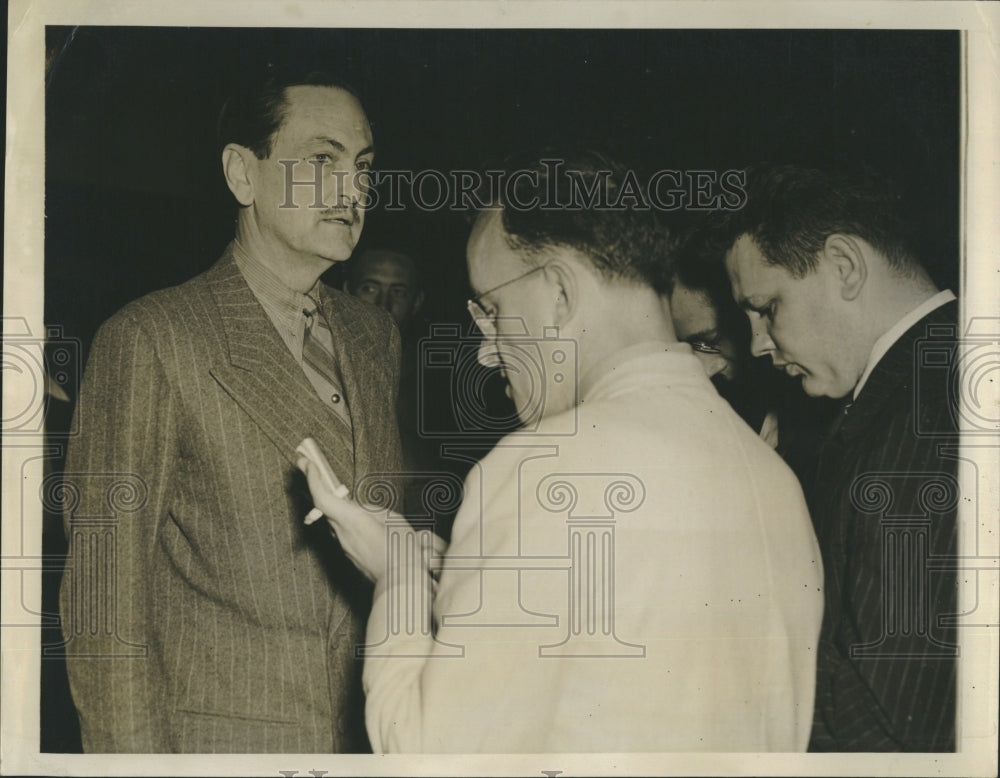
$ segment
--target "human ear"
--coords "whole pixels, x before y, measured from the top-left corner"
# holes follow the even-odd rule
[[[423,291],[419,291],[415,296],[412,310],[413,315],[419,312],[425,300],[425,295]]]
[[[550,286],[551,296],[554,313],[554,325],[561,326],[572,317],[578,304],[579,282],[577,276],[578,269],[572,262],[558,258],[547,263],[543,271],[546,281]]]
[[[222,153],[222,166],[227,185],[241,206],[250,206],[254,200],[252,170],[256,159],[250,149],[238,144],[230,143],[225,146]]]
[[[831,262],[839,284],[841,297],[846,301],[854,300],[859,296],[867,279],[867,243],[855,236],[836,233],[827,236],[823,250],[824,257]]]

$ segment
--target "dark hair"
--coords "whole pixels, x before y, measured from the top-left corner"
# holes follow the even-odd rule
[[[326,73],[287,66],[270,66],[263,72],[250,77],[233,91],[221,109],[217,126],[217,139],[219,152],[229,143],[236,143],[249,148],[259,160],[270,156],[273,140],[284,120],[287,107],[287,89],[294,86],[322,86],[342,89],[361,101],[355,89],[345,81]]]
[[[374,242],[369,245],[357,249],[345,266],[348,272],[347,280],[352,287],[356,283],[364,258],[372,254],[382,253],[396,255],[409,260],[413,271],[413,279],[416,290],[422,291],[424,287],[424,278],[426,274],[426,269],[419,252],[409,249],[401,248],[393,242]]]
[[[678,282],[684,286],[705,295],[715,310],[719,330],[732,341],[741,352],[749,350],[749,333],[746,316],[734,300],[730,281],[725,266],[725,256],[736,238],[728,229],[724,217],[718,213],[710,213],[693,218],[681,229],[673,249],[668,288],[671,295]]]
[[[902,197],[890,182],[867,170],[856,176],[788,165],[769,165],[749,169],[747,177],[747,202],[743,209],[732,216],[724,227],[734,242],[740,235],[749,235],[769,263],[782,267],[795,277],[802,277],[816,268],[817,257],[829,235],[837,233],[854,235],[863,239],[885,256],[890,267],[902,272],[913,272],[919,265],[912,248],[910,229],[902,215]]]
[[[713,300],[729,298],[731,303],[731,288],[725,265],[725,256],[736,238],[717,212],[692,218],[679,230],[673,248],[667,290],[671,292],[678,281],[686,287],[708,293]]]
[[[491,200],[492,205],[502,207],[502,222],[508,245],[530,262],[548,250],[557,247],[571,248],[586,256],[605,277],[641,282],[661,293],[666,290],[670,232],[655,211],[623,192],[623,180],[634,173],[597,151],[589,150],[568,154],[553,152],[508,159],[505,165],[507,175],[504,180],[513,185],[500,187]]]

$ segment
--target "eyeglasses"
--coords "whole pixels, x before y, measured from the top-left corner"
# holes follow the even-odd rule
[[[715,328],[710,329],[705,329],[681,339],[685,342],[696,352],[711,355],[718,355],[722,353],[722,349],[721,344],[724,338],[720,332]]]
[[[694,351],[706,354],[716,355],[721,353],[721,348],[718,346],[713,344],[695,340],[696,341],[687,341]]]
[[[545,265],[539,265],[528,271],[496,286],[468,300],[467,307],[469,313],[482,333],[489,338],[497,335],[497,323],[496,314],[488,312],[481,302],[483,298],[503,288],[527,277],[543,269]]]

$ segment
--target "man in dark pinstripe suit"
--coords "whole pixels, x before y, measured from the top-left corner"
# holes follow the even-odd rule
[[[362,634],[371,591],[325,530],[302,526],[309,498],[295,472],[295,447],[303,437],[314,436],[349,486],[368,472],[392,472],[401,466],[395,415],[400,337],[388,314],[318,282],[322,272],[351,254],[364,222],[364,177],[373,157],[371,132],[362,106],[351,90],[320,76],[297,78],[275,71],[265,81],[230,98],[220,119],[223,174],[239,205],[236,236],[214,267],[188,282],[132,302],[103,325],[95,338],[77,411],[80,433],[70,447],[66,478],[72,498],[65,514],[72,547],[60,596],[72,694],[79,713],[85,751],[94,752],[335,752],[365,750],[359,663],[353,651]],[[329,380],[321,380],[304,368],[311,322],[322,322]]]
[[[735,295],[751,319],[753,354],[771,356],[775,367],[801,379],[806,394],[844,399],[844,408],[820,450],[814,483],[805,485],[825,567],[825,611],[818,656],[816,705],[811,751],[946,751],[955,749],[955,641],[956,585],[957,436],[953,400],[946,381],[936,382],[920,372],[919,349],[932,345],[938,353],[954,353],[958,310],[954,293],[939,290],[915,258],[890,190],[877,180],[848,180],[812,170],[778,167],[759,170],[748,182],[748,206],[732,221],[734,242],[725,259]]]

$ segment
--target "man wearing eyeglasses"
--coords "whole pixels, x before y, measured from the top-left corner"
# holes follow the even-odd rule
[[[740,349],[739,333],[725,328],[718,308],[707,290],[691,287],[679,278],[675,278],[666,299],[678,339],[689,344],[719,392],[734,406],[734,410],[774,448],[778,443],[777,414],[768,406],[775,398],[769,396],[747,379],[752,366],[748,347]]]
[[[635,208],[604,209],[577,200],[547,209],[538,195],[556,189],[608,187],[606,202],[620,191],[623,170],[597,154],[586,154],[554,173],[536,160],[523,168],[516,187],[477,217],[469,242],[470,311],[481,332],[480,360],[503,369],[523,427],[503,440],[471,471],[444,558],[431,554],[432,539],[397,535],[386,551],[386,528],[400,523],[337,495],[336,480],[314,456],[300,458],[316,503],[348,554],[376,585],[365,650],[366,724],[376,752],[611,752],[804,750],[809,734],[815,651],[822,609],[821,562],[803,499],[793,474],[719,397],[689,346],[678,342],[660,297],[666,235],[655,214]],[[430,601],[425,612],[404,605]]]

